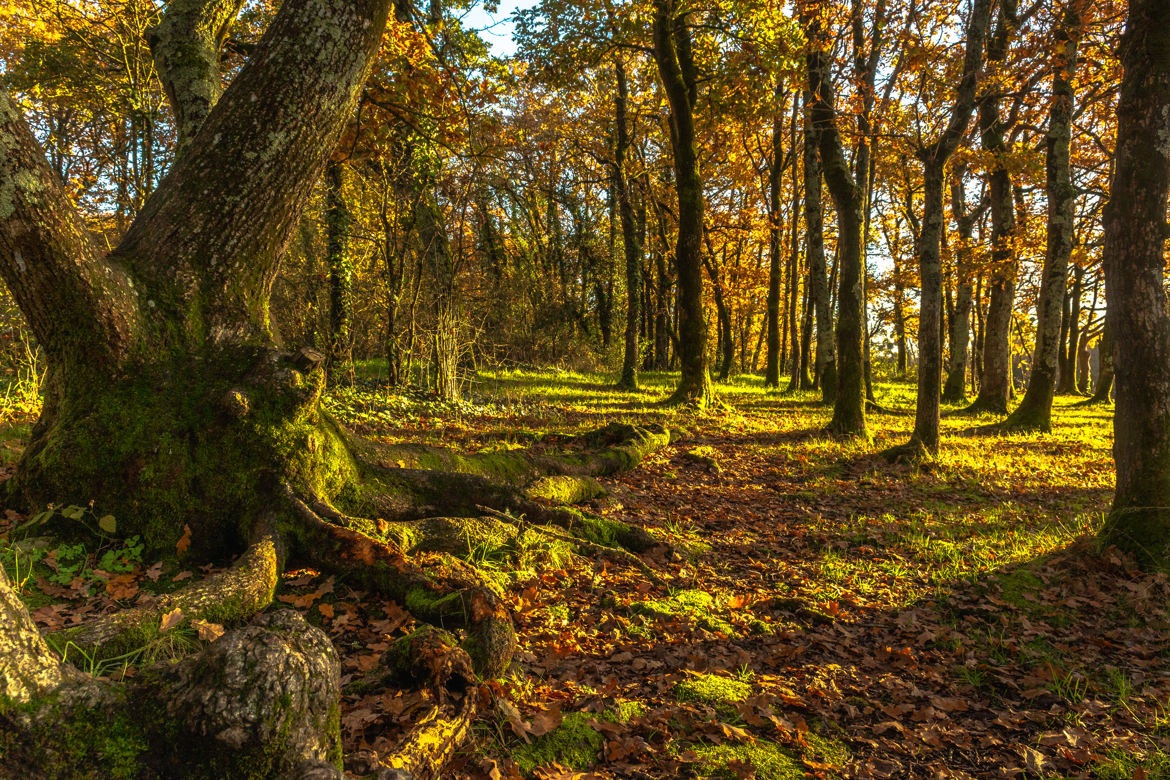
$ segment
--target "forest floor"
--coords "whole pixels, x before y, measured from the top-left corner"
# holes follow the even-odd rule
[[[757,377],[718,386],[725,406],[704,416],[685,415],[654,404],[671,386],[667,375],[645,375],[641,394],[617,393],[602,375],[515,372],[485,375],[457,405],[385,394],[369,379],[330,397],[332,412],[361,433],[396,441],[421,441],[467,450],[555,445],[558,437],[618,421],[665,424],[683,435],[629,473],[603,481],[609,494],[586,507],[599,514],[648,528],[665,543],[643,557],[667,585],[653,584],[636,567],[585,557],[536,535],[506,549],[476,548],[469,558],[507,593],[522,646],[512,672],[482,687],[492,702],[471,743],[446,770],[450,778],[895,777],[1031,777],[1170,778],[1170,585],[1165,574],[1142,574],[1124,556],[1093,541],[1112,494],[1111,407],[1076,407],[1074,398],[1058,398],[1053,433],[1000,435],[978,430],[994,420],[945,412],[942,456],[927,468],[890,465],[873,454],[906,439],[913,422],[910,385],[882,384],[877,400],[894,413],[871,415],[874,443],[838,442],[818,433],[830,415],[813,394],[765,393]],[[169,565],[145,566],[131,539],[93,549],[4,547],[3,561],[43,629],[58,628],[131,603],[194,576]],[[306,569],[285,578],[276,606],[297,608],[329,634],[340,651],[345,681],[366,672],[413,623],[402,607]],[[354,768],[393,746],[403,728],[428,709],[424,693],[381,693],[344,700],[343,734]],[[194,626],[159,634],[166,642],[87,670],[117,678],[153,659],[215,638],[216,626]],[[15,413],[0,430],[0,460],[12,462],[30,420]]]

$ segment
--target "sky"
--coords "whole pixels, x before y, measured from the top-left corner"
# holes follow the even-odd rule
[[[512,35],[514,27],[510,18],[515,10],[532,6],[534,0],[500,0],[498,9],[494,14],[486,11],[481,3],[477,3],[462,17],[466,27],[480,29],[482,38],[491,45],[492,54],[503,57],[511,55],[515,49]]]

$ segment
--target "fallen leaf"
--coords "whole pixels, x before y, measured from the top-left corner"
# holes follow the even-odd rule
[[[223,635],[225,630],[222,625],[205,621],[200,619],[191,620],[191,625],[195,630],[199,639],[210,642],[214,641]]]
[[[163,614],[159,629],[160,633],[165,632],[179,625],[183,618],[183,613],[180,607]]]

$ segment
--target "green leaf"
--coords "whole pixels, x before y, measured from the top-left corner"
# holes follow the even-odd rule
[[[112,515],[106,515],[99,518],[98,523],[99,528],[104,532],[112,535],[116,533],[116,518]]]

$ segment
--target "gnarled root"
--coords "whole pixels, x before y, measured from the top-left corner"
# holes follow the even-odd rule
[[[221,624],[239,624],[265,609],[272,601],[284,560],[284,545],[270,519],[258,532],[258,538],[229,569],[210,576],[180,590],[160,597],[151,606],[134,608],[99,617],[84,624],[54,633],[49,639],[60,648],[75,648],[93,660],[118,656],[130,649],[142,646],[157,634],[163,616],[179,609],[184,620],[198,619]]]
[[[403,687],[427,684],[433,692],[437,706],[417,722],[393,754],[379,758],[380,767],[400,772],[419,780],[437,777],[441,768],[465,740],[479,708],[479,695],[469,657],[445,631],[428,626],[400,639],[382,657],[379,672],[357,683],[356,687],[380,689],[392,686]]]
[[[299,517],[289,533],[300,555],[321,568],[345,574],[366,586],[397,600],[419,619],[437,626],[464,628],[467,633],[464,646],[477,672],[488,677],[497,676],[507,668],[517,645],[510,614],[499,595],[468,565],[448,555],[427,554],[408,557],[398,548],[355,529],[327,522],[304,502],[292,494],[290,500]]]

